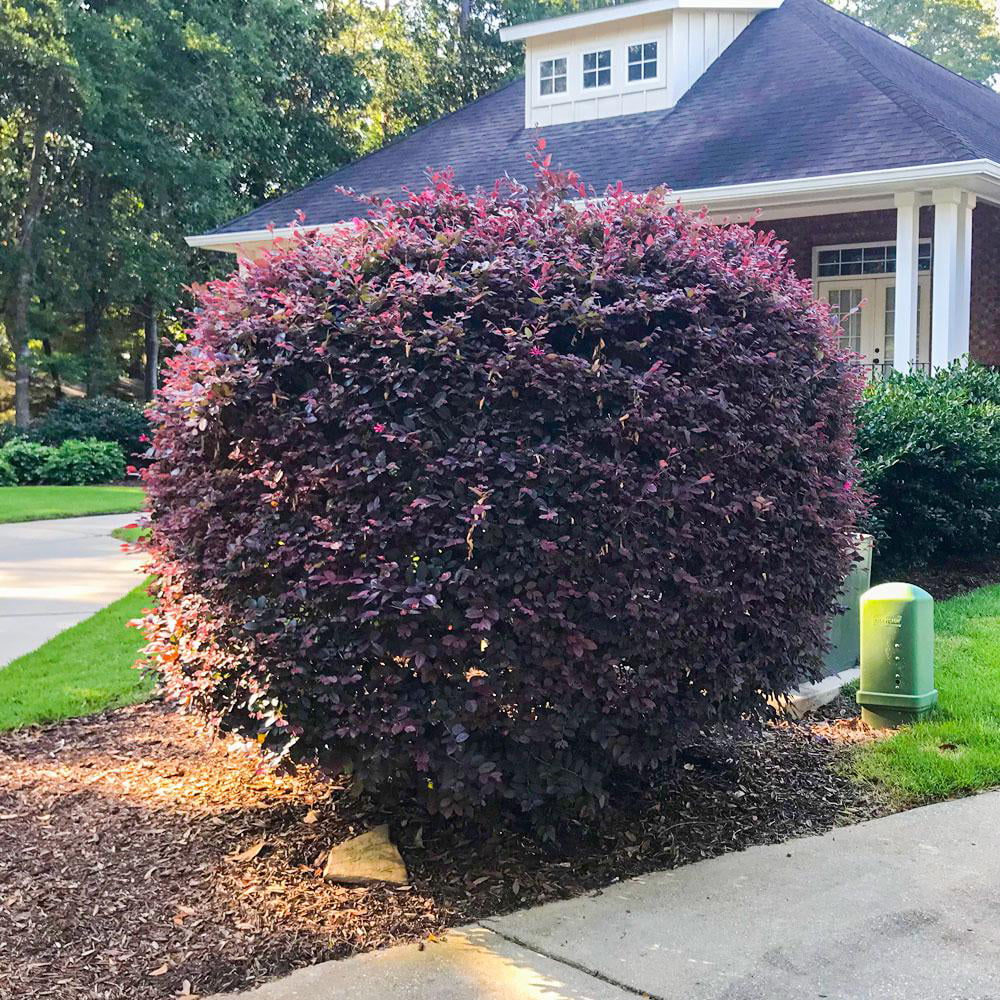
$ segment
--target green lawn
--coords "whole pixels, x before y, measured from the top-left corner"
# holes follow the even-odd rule
[[[150,532],[148,527],[137,525],[126,525],[112,530],[110,534],[114,538],[123,542],[133,543],[149,536]]]
[[[859,776],[879,780],[901,803],[914,804],[1000,785],[1000,586],[989,586],[940,603],[935,606],[935,679],[939,694],[938,709],[928,720],[899,730],[887,740],[860,748],[854,761]]]
[[[15,486],[0,488],[0,523],[18,522],[89,515],[134,512],[142,509],[145,501],[144,491],[137,487],[107,486]]]
[[[128,621],[137,617],[150,603],[144,583],[119,600],[87,619],[55,636],[38,649],[19,658],[0,670],[0,731],[90,714],[144,700],[153,688],[152,680],[131,667],[145,641],[138,630],[126,627]]]

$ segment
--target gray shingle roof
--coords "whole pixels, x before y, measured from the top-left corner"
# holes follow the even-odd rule
[[[301,209],[308,225],[336,222],[364,213],[364,207],[336,190],[340,186],[379,196],[397,196],[402,187],[422,188],[427,170],[453,166],[457,182],[467,189],[489,185],[502,174],[531,180],[526,155],[541,133],[556,164],[574,169],[597,191],[618,180],[638,191],[667,182],[675,190],[983,158],[1000,160],[1000,94],[962,78],[818,0],[786,0],[780,8],[760,13],[672,109],[530,130],[524,128],[524,82],[520,79],[297,191],[271,201],[214,231],[228,234],[290,224]]]

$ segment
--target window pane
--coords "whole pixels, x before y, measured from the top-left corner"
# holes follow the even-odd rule
[[[643,75],[645,79],[655,78],[657,74],[657,67],[655,59],[654,61],[644,63],[644,68]]]
[[[629,62],[638,62],[641,58],[642,46],[639,44],[633,44],[628,47],[628,58]]]
[[[610,69],[601,69],[598,74],[598,86],[608,86],[611,82],[611,73]]]
[[[597,67],[597,53],[585,53],[583,59],[583,66],[584,70],[591,70]]]
[[[643,69],[642,64],[637,62],[638,63],[631,63],[628,67],[628,81],[632,82],[640,80],[643,78]]]
[[[540,93],[543,95],[550,95],[553,91],[552,78],[542,78],[540,82]]]
[[[646,60],[656,60],[657,54],[657,42],[651,42],[649,43],[645,43],[643,47],[643,58]]]
[[[567,71],[566,58],[560,58],[555,60],[554,61],[554,70],[556,75],[561,75],[565,76]]]
[[[837,289],[829,291],[828,296],[832,311],[836,317],[841,327],[839,341],[841,348],[857,353],[861,351],[861,317],[859,312],[855,311],[860,304],[862,294],[860,289]]]
[[[611,64],[611,50],[602,50],[597,55],[597,65],[601,68],[608,68]]]
[[[555,77],[555,84],[554,89],[556,93],[562,93],[566,92],[567,86],[567,80],[565,74]]]

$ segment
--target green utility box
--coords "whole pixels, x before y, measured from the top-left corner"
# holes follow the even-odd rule
[[[937,703],[938,694],[934,686],[933,665],[933,597],[921,588],[905,583],[885,583],[868,590],[861,599],[860,648],[861,675],[857,701],[862,707],[862,720],[876,728],[886,728],[914,722],[927,715]]]
[[[829,647],[824,659],[824,675],[828,676],[858,667],[860,651],[860,607],[862,595],[869,589],[872,560],[873,536],[866,534],[856,534],[854,539],[859,559],[853,566],[846,579],[836,602],[845,608],[830,621],[828,632]]]

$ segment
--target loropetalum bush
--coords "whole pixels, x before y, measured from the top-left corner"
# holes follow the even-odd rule
[[[931,376],[895,374],[871,384],[865,391],[857,418],[857,446],[864,484],[874,497],[869,526],[878,538],[878,557],[888,568],[904,569],[954,557],[965,558],[996,552],[1000,542],[1000,371],[973,364],[966,369],[959,362]]]
[[[90,438],[83,440],[67,440],[52,450],[41,471],[41,481],[47,484],[68,485],[87,485],[114,482],[124,479],[126,467],[121,447],[117,443]]]
[[[664,193],[637,195],[618,189],[581,209],[563,196],[575,178],[542,170],[538,191],[500,183],[491,193],[462,194],[445,174],[401,204],[386,203],[342,237],[306,236],[204,292],[187,345],[172,361],[153,420],[155,464],[144,474],[152,505],[152,556],[160,602],[144,626],[173,698],[211,709],[222,723],[285,755],[349,769],[364,788],[388,797],[417,796],[434,813],[487,816],[491,805],[508,803],[550,822],[559,809],[586,815],[602,803],[616,776],[667,776],[680,748],[716,722],[766,714],[762,693],[782,691],[819,667],[826,619],[852,557],[848,533],[857,514],[851,416],[860,386],[838,352],[828,311],[794,275],[778,242],[739,225],[720,228],[675,208]]]

